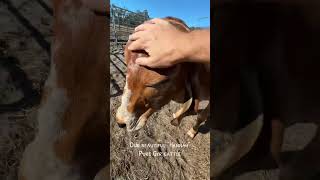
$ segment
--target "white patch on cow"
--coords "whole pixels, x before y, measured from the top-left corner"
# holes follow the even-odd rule
[[[135,115],[135,114],[128,112],[128,108],[132,94],[131,90],[128,88],[127,79],[128,79],[127,77],[122,97],[121,98],[121,104],[117,111],[117,115],[116,113],[117,118],[118,118],[124,121],[123,123],[126,123],[127,125],[134,119]]]
[[[32,143],[28,145],[24,153],[23,158],[21,162],[21,167],[20,172],[23,177],[27,180],[79,180],[80,178],[78,174],[74,174],[74,170],[69,166],[61,161],[56,155],[54,149],[54,144],[64,132],[61,126],[63,116],[66,108],[68,104],[68,100],[64,89],[57,87],[57,74],[55,69],[55,65],[52,63],[49,77],[45,84],[45,88],[50,89],[49,93],[46,100],[42,105],[38,111],[38,116],[37,116],[39,127],[38,125],[39,131]]]

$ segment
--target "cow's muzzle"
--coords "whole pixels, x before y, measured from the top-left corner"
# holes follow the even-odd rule
[[[150,108],[145,112],[138,118],[136,118],[136,117],[127,123],[128,127],[127,125],[127,129],[129,132],[136,131],[137,131],[144,127],[149,117],[154,111],[152,108]]]
[[[126,127],[126,124],[118,123],[117,122],[118,127],[122,128]]]

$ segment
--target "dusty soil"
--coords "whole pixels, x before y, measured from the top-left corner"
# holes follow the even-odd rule
[[[0,161],[0,180],[17,180],[17,170],[22,153],[25,147],[33,138],[36,131],[36,111],[39,103],[41,90],[43,83],[47,76],[49,68],[48,64],[49,60],[49,53],[51,34],[51,23],[52,17],[50,11],[50,0],[13,0],[9,1],[0,1],[0,69],[1,73],[0,84]]]

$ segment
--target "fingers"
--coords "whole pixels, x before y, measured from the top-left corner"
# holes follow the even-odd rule
[[[153,24],[159,24],[168,23],[166,20],[158,18],[153,18],[155,19],[152,19],[149,21]]]
[[[151,20],[147,20],[149,21],[145,21],[144,24],[153,24],[155,23]]]
[[[140,57],[135,60],[135,63],[142,66],[146,66],[152,68],[167,68],[173,65],[170,64],[157,61],[151,56],[148,57]]]
[[[138,40],[130,42],[132,43],[128,46],[128,50],[132,51],[136,50],[140,50],[145,49],[144,41],[140,39]]]
[[[143,31],[151,28],[155,26],[152,25],[157,24],[161,24],[168,23],[168,22],[162,19],[157,18],[147,21],[144,23],[136,27],[134,31],[136,32],[141,31]]]
[[[149,62],[153,62],[152,61],[150,57],[141,57],[137,58],[135,62],[137,63],[135,64],[138,64],[142,66],[147,66],[152,68],[152,64]]]
[[[140,31],[138,32],[136,32],[130,35],[129,37],[129,41],[135,41],[141,38],[142,36],[143,38],[145,33]]]
[[[148,29],[153,28],[151,27],[155,24],[149,23],[144,23],[146,24],[142,24],[136,27],[134,31],[136,32],[140,31],[144,31]]]

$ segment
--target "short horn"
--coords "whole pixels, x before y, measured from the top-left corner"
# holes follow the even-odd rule
[[[211,175],[211,177],[217,177],[223,173],[226,169],[230,167],[248,153],[256,141],[259,136],[260,133],[263,125],[263,115],[259,115],[256,120],[255,120],[245,127],[237,132],[233,135],[233,140],[230,145],[229,144],[227,148],[226,146],[226,150],[222,152],[217,154],[216,156],[211,158],[211,160],[212,164],[210,169]]]

